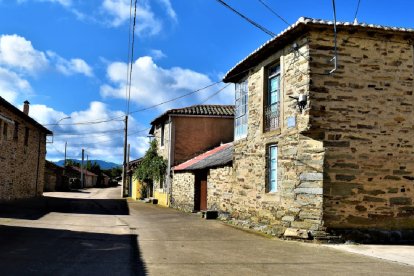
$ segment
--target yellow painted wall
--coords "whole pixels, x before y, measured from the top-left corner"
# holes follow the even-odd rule
[[[169,206],[168,195],[168,193],[158,191],[154,191],[154,199],[155,197],[158,201],[158,205],[164,206],[167,207]]]
[[[141,189],[142,183],[137,179],[133,177],[132,186],[132,193],[131,198],[134,200],[140,199],[141,197]]]

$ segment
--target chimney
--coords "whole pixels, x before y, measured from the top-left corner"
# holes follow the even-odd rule
[[[24,113],[27,115],[29,115],[29,105],[30,105],[29,101],[25,100],[27,101],[24,101],[23,112]]]

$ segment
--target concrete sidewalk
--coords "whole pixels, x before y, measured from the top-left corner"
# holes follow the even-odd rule
[[[354,253],[377,258],[409,265],[414,267],[414,246],[408,245],[375,245],[353,244],[339,244],[337,245],[325,245],[325,246],[338,250],[346,252]]]

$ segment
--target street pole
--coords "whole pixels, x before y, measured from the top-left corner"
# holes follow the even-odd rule
[[[84,176],[83,172],[84,164],[84,149],[82,149],[82,154],[81,169],[81,188],[84,188]]]
[[[64,161],[63,172],[63,176],[65,176],[66,171],[66,167],[67,151],[67,141],[65,141],[65,145],[64,156]]]
[[[64,169],[66,166],[67,152],[67,141],[65,141],[65,145],[64,156]]]
[[[126,191],[127,187],[127,180],[126,182],[127,175],[127,147],[128,139],[127,141],[128,131],[128,115],[126,115],[125,118],[124,140],[124,147],[123,166],[122,187],[122,191],[121,195],[122,197],[126,197],[127,195]]]

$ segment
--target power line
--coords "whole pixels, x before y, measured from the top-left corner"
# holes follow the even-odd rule
[[[359,9],[361,0],[358,0],[356,9],[354,17],[354,22],[358,21],[357,20],[357,16]]]
[[[230,6],[222,0],[215,0],[238,15],[244,19],[257,28],[268,34],[268,35],[272,37],[276,36],[276,34],[262,26],[256,22],[239,12]]]
[[[285,23],[289,26],[291,25],[286,21],[288,20],[286,20],[269,6],[262,0],[258,0],[262,5],[266,7],[269,11],[275,15]]]
[[[130,60],[129,79],[130,80],[127,79],[128,92],[127,99],[127,110],[126,114],[129,115],[130,101],[131,90],[132,82],[132,73],[133,67],[134,53],[135,33],[136,22],[137,4],[137,0],[135,0],[134,15],[133,21],[132,36],[131,54]],[[131,11],[132,5],[132,0],[131,0],[131,4],[130,9]]]
[[[130,60],[130,46],[131,34],[132,16],[132,0],[130,0],[130,14],[129,23],[128,40],[128,53],[127,62],[131,61]],[[128,98],[128,85],[126,85],[125,90],[125,97]],[[128,84],[129,68],[128,63],[127,65],[127,82]],[[127,100],[126,105],[126,110],[128,110],[128,106],[129,104]]]
[[[55,124],[57,123],[49,124],[42,124],[45,126],[49,126],[66,125],[84,125],[97,124],[110,122],[115,121],[122,121],[124,120],[119,118],[125,117],[123,115],[121,116],[112,118],[104,120],[97,121],[99,120],[93,121],[88,121],[73,123],[60,124],[62,123]]]
[[[217,81],[217,82],[210,84],[204,87],[190,92],[177,97],[171,99],[154,105],[144,108],[129,112],[131,113],[129,114],[145,111],[154,108],[167,103],[172,102],[177,100],[191,95],[206,89],[218,84],[222,82],[223,81]]]
[[[218,94],[230,85],[230,83],[228,83],[228,84],[224,86],[224,87],[217,91],[212,94],[206,98],[200,103],[198,104],[202,104],[206,102]]]
[[[123,130],[124,129],[116,129],[112,130],[102,131],[97,132],[79,133],[69,133],[65,132],[58,133],[54,133],[54,136],[80,136],[93,135],[97,134],[108,133],[119,132]]]

